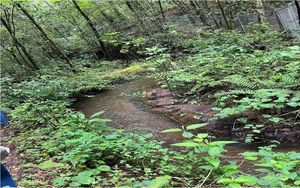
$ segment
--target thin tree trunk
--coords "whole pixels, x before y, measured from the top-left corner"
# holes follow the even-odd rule
[[[34,65],[33,67],[32,63],[28,62],[28,60],[24,57],[23,53],[25,52],[22,53],[19,46],[17,45],[15,45],[16,48],[19,54],[23,60],[24,63],[29,67],[31,68],[29,69],[34,71]],[[15,31],[14,15],[15,6],[14,4],[12,9],[11,16],[11,24],[12,25],[8,24],[10,28],[13,35],[14,36],[16,36]],[[8,18],[7,20],[9,20]],[[9,24],[9,21],[8,22]]]
[[[112,8],[114,13],[122,20],[124,19],[124,16],[114,4],[112,1],[109,1],[111,7],[114,7]]]
[[[7,50],[5,51],[8,51],[10,53],[17,63],[18,64],[26,70],[29,70],[24,67],[26,67],[21,61],[15,54],[12,50],[5,49]]]
[[[53,29],[61,36],[66,40],[64,41],[68,41],[66,42],[70,43],[75,46],[77,44],[75,44],[66,37],[65,34],[60,31],[58,27],[54,27]]]
[[[224,9],[219,0],[217,0],[217,3],[221,11],[223,18],[225,22],[226,27],[227,29],[231,29],[228,21],[225,13]]]
[[[195,2],[191,0],[190,1],[190,3],[195,11],[196,11],[197,15],[199,15],[201,22],[205,25],[209,25],[207,20],[204,14],[200,9],[199,4],[197,6],[196,2]]]
[[[49,59],[53,58],[54,60],[55,58],[52,54],[50,50],[50,52],[44,47],[42,47],[43,51],[45,51]]]
[[[101,13],[106,20],[107,20],[111,27],[115,30],[117,30],[115,26],[114,19],[107,14],[103,11],[101,11]]]
[[[58,14],[61,16],[71,24],[78,29],[81,36],[83,40],[85,40],[88,45],[92,44],[91,43],[88,39],[85,38],[86,33],[83,31],[77,23],[73,16],[67,17],[66,16],[62,14],[56,9],[51,5],[49,4],[47,0],[45,0],[45,3],[53,10]],[[97,43],[96,44],[97,46]]]
[[[190,3],[194,10],[197,10],[198,9],[195,3],[191,0],[190,1]]]
[[[18,40],[13,33],[13,32],[10,26],[9,26],[8,22],[5,21],[3,17],[1,17],[1,21],[3,24],[5,28],[6,28],[13,40],[13,42],[16,47],[20,47],[22,51],[26,56],[30,63],[31,63],[33,70],[39,70],[39,67],[37,63],[31,55],[27,50]]]
[[[11,53],[11,55],[18,65],[19,65],[27,71],[33,72],[32,71],[32,67],[26,63],[26,60],[23,64],[22,62],[17,56],[14,52],[13,50],[10,50],[6,48],[3,44],[0,44],[4,50],[5,49],[10,55]]]
[[[125,0],[125,3],[126,5],[132,13],[139,23],[139,26],[141,27],[138,27],[140,32],[141,28],[143,31],[148,31],[144,29],[147,27],[145,26],[143,21],[141,20],[141,16],[138,15],[136,11],[133,7],[131,3],[127,0]]]
[[[101,40],[100,35],[99,33],[90,19],[83,11],[78,4],[76,0],[72,0],[73,3],[76,9],[78,10],[82,17],[84,17],[84,18],[87,22],[90,27],[94,33],[97,39],[97,41],[98,41],[102,51],[105,57],[105,58],[110,59],[111,59],[107,50],[103,41]]]
[[[163,28],[159,21],[158,22],[155,20],[151,19],[151,17],[145,12],[147,12],[147,8],[146,10],[142,5],[142,4],[137,1],[135,2],[135,6],[138,8],[136,9],[140,11],[136,12],[138,11],[134,11],[139,14],[136,15],[139,16],[143,14],[145,17],[146,18],[152,23],[153,22],[162,32],[163,30]],[[150,26],[151,28],[151,25]]]
[[[72,15],[72,21],[68,21],[75,26],[76,26],[80,33],[81,37],[85,40],[88,45],[90,44],[92,44],[98,46],[98,43],[93,40],[92,43],[90,42],[92,41],[90,41],[84,36],[87,35],[81,28],[77,22],[76,21],[74,17]]]
[[[264,8],[263,5],[262,0],[256,0],[256,10],[258,14],[258,22],[261,23],[265,22],[266,21]]]
[[[209,6],[207,1],[205,0],[200,2],[202,3],[202,4],[205,8],[206,6],[206,8],[208,11],[209,16],[211,13],[214,22],[217,28],[220,28],[219,23],[218,25],[217,18],[216,20],[213,10],[212,12]],[[199,3],[198,6],[199,7],[200,7]],[[196,3],[197,5],[197,2]]]
[[[258,23],[262,23],[266,21],[264,6],[262,2],[262,0],[256,0],[256,11],[258,15]]]
[[[158,0],[158,5],[159,3],[160,11],[164,22],[166,25],[166,20],[165,16],[162,5],[160,0]]]
[[[298,1],[296,0],[294,0],[294,2],[297,8],[298,17],[299,23],[298,21],[300,27],[300,6]]]
[[[135,12],[134,8],[132,6],[129,1],[126,0],[125,3],[129,9],[133,12]]]
[[[18,45],[15,45],[16,48],[20,56],[23,61],[30,69],[34,71],[35,69],[31,62],[29,61],[28,63],[28,56],[27,59],[25,58],[23,54],[24,52],[22,54],[21,50],[22,51]]]
[[[27,11],[27,10],[22,7],[21,4],[18,3],[16,4],[20,9],[27,17],[33,24],[41,33],[44,38],[50,43],[54,51],[55,51],[60,54],[60,55],[66,62],[70,68],[72,72],[75,72],[75,70],[69,59],[66,55],[58,46],[53,40],[49,38],[47,34],[43,29],[35,20]]]
[[[230,22],[230,26],[233,30],[234,26],[234,16],[232,11],[230,11],[230,20],[229,24]]]
[[[6,66],[3,64],[1,64],[0,71],[1,76],[3,76],[3,72],[5,72],[10,76],[14,77],[14,73],[13,75],[12,71],[8,70]],[[2,70],[3,68],[4,70],[5,71]]]

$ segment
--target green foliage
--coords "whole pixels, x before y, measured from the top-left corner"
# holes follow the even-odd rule
[[[198,160],[199,154],[187,153],[178,153],[162,147],[159,143],[152,141],[150,136],[146,135],[138,135],[130,133],[125,133],[120,130],[114,130],[106,126],[107,120],[96,117],[102,113],[96,113],[92,118],[88,119],[81,113],[68,112],[65,116],[59,120],[55,127],[38,128],[33,131],[25,131],[13,140],[18,143],[19,150],[26,156],[25,160],[32,161],[40,161],[38,165],[27,165],[27,168],[36,167],[52,175],[54,186],[90,186],[96,184],[109,185],[136,185],[143,184],[152,185],[158,187],[168,184],[181,185],[182,183],[187,185],[192,181],[201,177],[202,169],[194,168],[205,162],[217,167],[220,161],[207,158]],[[211,142],[212,151],[208,151],[211,156],[217,156],[221,149],[218,147],[228,142]],[[199,124],[188,127],[190,130],[204,126]],[[143,175],[133,181],[131,178],[137,173]],[[195,174],[190,177],[189,172],[192,168]],[[178,177],[171,182],[170,176]],[[52,139],[48,139],[50,134]],[[37,143],[33,145],[30,143]]]
[[[269,146],[267,147],[260,147],[259,152],[245,152],[241,154],[246,160],[255,161],[256,166],[255,169],[260,175],[239,175],[240,170],[237,170],[238,165],[237,167],[234,163],[231,168],[236,170],[232,173],[228,174],[218,180],[219,184],[228,186],[229,187],[257,186],[266,187],[294,187],[298,185],[299,181],[300,173],[299,169],[300,161],[300,154],[295,152],[282,153],[280,152],[273,152],[272,149],[273,146]]]
[[[274,145],[263,147],[259,147],[259,152],[247,152],[241,153],[245,160],[255,162],[255,170],[260,174],[247,174],[243,172],[244,168],[241,168],[243,161],[238,165],[234,162],[229,162],[229,164],[221,164],[222,154],[225,151],[223,145],[235,143],[231,141],[208,141],[209,137],[208,134],[200,133],[196,135],[191,133],[184,142],[173,144],[175,146],[185,147],[186,148],[192,150],[196,153],[199,153],[198,160],[203,160],[199,168],[210,170],[209,176],[220,175],[214,180],[210,180],[214,183],[217,179],[217,184],[224,186],[233,187],[258,186],[269,187],[279,187],[294,186],[299,184],[300,173],[299,169],[300,165],[300,153],[292,152],[283,153],[271,151]],[[186,128],[199,128],[203,126],[203,124],[197,124],[188,126]],[[166,133],[174,132],[178,132],[178,130],[172,129],[162,131]],[[186,129],[182,129],[183,137],[187,131]]]
[[[126,36],[122,35],[122,33],[120,32],[111,32],[109,33],[105,33],[104,40],[105,41],[108,43],[109,43],[116,47],[120,47],[120,52],[125,54],[129,54],[130,56],[130,49],[140,47],[143,43],[144,39],[142,38],[136,38],[128,35]],[[138,53],[142,54],[142,51],[138,51]]]
[[[67,167],[66,164],[62,163],[57,163],[51,160],[51,159],[46,161],[45,161],[39,164],[38,167],[43,170],[48,170],[60,168],[65,168]]]
[[[25,127],[30,128],[36,127],[38,125],[45,125],[47,124],[52,126],[56,124],[61,117],[62,119],[69,110],[65,108],[68,103],[64,102],[59,102],[51,100],[47,100],[45,101],[28,101],[19,105],[18,107],[11,111],[12,121],[14,121],[18,127],[19,125],[21,129]]]
[[[161,176],[163,177],[158,177],[153,180],[152,181],[149,186],[150,187],[157,188],[165,186],[169,184],[169,180],[172,178],[169,176]]]
[[[206,99],[208,97],[214,101],[214,108],[217,112],[216,119],[233,118],[232,127],[238,128],[245,127],[245,138],[247,142],[256,140],[267,127],[276,124],[288,126],[298,126],[297,119],[300,106],[299,100],[300,66],[300,46],[284,42],[278,33],[272,31],[265,25],[253,25],[253,31],[261,30],[261,33],[250,32],[249,34],[245,35],[233,31],[231,32],[218,31],[208,32],[202,32],[201,39],[189,39],[182,44],[192,49],[191,52],[195,54],[183,59],[176,61],[171,68],[163,72],[163,76],[157,69],[153,70],[154,77],[159,79],[162,86],[167,85],[172,92],[172,96],[178,101],[193,103],[197,102],[201,104],[201,99]],[[240,123],[236,124],[234,119],[237,119],[243,117],[250,119],[246,124],[257,125],[263,125],[266,127],[260,130],[250,128],[244,123]],[[262,114],[269,115],[268,118],[262,116]]]
[[[172,145],[181,147],[192,148],[194,149],[194,152],[201,155],[198,160],[203,160],[202,165],[199,167],[201,168],[209,170],[213,170],[218,168],[220,164],[220,160],[221,154],[225,151],[223,147],[224,145],[233,143],[235,142],[229,141],[215,141],[211,142],[209,141],[210,137],[208,134],[206,134],[200,133],[195,135],[191,132],[188,131],[191,130],[198,129],[207,125],[208,124],[202,123],[204,124],[195,124],[187,126],[186,128],[181,130],[182,132],[182,136],[186,138],[184,142],[172,144]],[[165,132],[163,133],[174,132],[178,132],[178,130],[172,129],[168,129],[162,132]]]
[[[18,152],[22,152],[22,158],[29,164],[21,166],[24,173],[31,168],[44,171],[47,175],[37,178],[44,181],[35,181],[30,174],[24,178],[21,184],[26,186],[37,185],[41,182],[51,184],[58,186],[64,186],[68,185],[73,186],[90,185],[101,182],[108,185],[120,183],[134,183],[128,180],[122,170],[119,174],[118,166],[126,166],[126,171],[131,172],[133,177],[135,173],[143,173],[142,164],[148,166],[147,177],[154,177],[157,172],[152,171],[153,164],[167,165],[169,158],[165,157],[161,164],[157,155],[162,156],[169,152],[154,142],[149,142],[149,137],[141,137],[137,135],[124,133],[120,130],[112,130],[106,126],[107,119],[98,118],[103,112],[96,113],[89,120],[82,113],[75,113],[66,107],[72,102],[71,97],[95,88],[99,90],[117,81],[125,79],[131,79],[143,70],[144,65],[140,64],[121,69],[112,64],[107,66],[105,63],[95,70],[86,68],[80,73],[72,74],[59,72],[46,74],[46,69],[41,70],[41,74],[31,79],[25,80],[20,83],[13,83],[13,80],[9,78],[2,78],[4,84],[3,91],[5,103],[2,104],[4,109],[8,107],[13,108],[13,110],[9,110],[13,125],[10,130],[16,130],[19,134],[10,141],[18,146]],[[111,171],[112,177],[107,177],[107,171]],[[98,175],[100,175],[108,178],[98,179]],[[170,169],[176,168],[172,164]],[[108,69],[111,74],[105,73]],[[147,159],[147,162],[140,162]],[[111,72],[113,66],[115,70]],[[44,179],[48,176],[52,178]]]
[[[282,109],[287,106],[296,107],[300,106],[300,100],[297,96],[298,93],[293,93],[293,92],[289,90],[275,89],[261,89],[257,90],[254,90],[254,94],[253,94],[234,101],[233,102],[239,105],[229,108],[223,108],[218,115],[223,118],[232,115],[238,114],[244,111],[249,110],[273,110],[277,111]],[[226,99],[224,97],[223,100],[228,100],[228,96]]]
[[[42,181],[38,180],[24,180],[20,182],[20,185],[26,187],[33,187],[42,186],[46,186],[46,183]]]
[[[21,172],[24,176],[19,185],[26,187],[40,187],[51,185],[58,187],[96,187],[100,185],[104,187],[187,187],[217,184],[221,186],[236,187],[254,186],[267,187],[276,187],[299,186],[299,154],[294,152],[284,153],[273,152],[270,147],[263,147],[257,152],[246,152],[242,154],[246,160],[252,161],[256,164],[255,169],[260,174],[247,174],[234,162],[221,161],[227,144],[235,143],[230,141],[214,141],[212,136],[206,133],[199,133],[197,129],[204,128],[208,123],[193,124],[182,128],[173,128],[161,132],[166,133],[180,132],[186,140],[171,146],[183,148],[180,152],[167,149],[159,142],[152,140],[151,134],[139,135],[113,129],[106,125],[110,120],[99,117],[104,112],[99,112],[87,119],[84,114],[72,111],[69,107],[75,99],[91,91],[105,89],[119,81],[133,79],[148,70],[159,82],[163,87],[168,87],[173,97],[180,96],[186,101],[192,102],[209,97],[215,102],[216,117],[221,119],[234,117],[233,126],[242,127],[245,132],[245,142],[252,142],[270,125],[279,125],[292,126],[299,125],[300,96],[299,92],[300,80],[300,48],[297,44],[285,43],[280,35],[265,24],[247,26],[248,35],[244,35],[235,31],[226,32],[219,30],[207,32],[193,28],[186,31],[178,29],[176,24],[168,24],[164,27],[158,16],[157,2],[128,1],[124,2],[106,2],[78,1],[79,5],[89,18],[89,24],[94,24],[94,28],[90,28],[74,8],[72,2],[52,0],[46,3],[26,1],[20,2],[53,41],[49,43],[37,34],[36,27],[28,22],[13,3],[4,0],[1,16],[7,20],[15,32],[11,36],[1,24],[1,56],[4,62],[1,66],[5,73],[1,80],[1,111],[9,112],[12,122],[10,129],[17,135],[6,140],[15,145],[21,159]],[[108,51],[115,47],[122,53],[131,55],[133,49],[138,54],[147,55],[146,61],[129,64],[121,61],[100,61],[93,58],[98,55],[100,47],[106,46]],[[225,12],[238,13],[237,6],[244,10],[255,5],[250,2],[227,2],[224,6]],[[189,3],[177,3],[162,1],[164,8],[190,10]],[[21,43],[38,64],[39,70],[33,71],[29,61],[30,56],[19,50]],[[209,16],[217,10],[213,2],[208,2]],[[66,71],[66,62],[72,64],[76,71],[72,73]],[[146,31],[150,37],[135,37]],[[247,118],[249,112],[255,113],[256,118]],[[58,53],[59,49],[67,55],[63,57]],[[152,34],[159,29],[164,32]],[[189,53],[188,57],[182,57],[184,53]],[[115,59],[114,51],[111,55]],[[97,31],[103,35],[98,36]],[[16,39],[20,41],[18,45]]]
[[[169,72],[168,77],[173,88],[187,88],[187,93],[194,94],[200,93],[204,94],[208,93],[213,94],[217,91],[223,88],[228,88],[229,90],[244,89],[251,90],[261,88],[291,88],[299,83],[299,66],[293,66],[299,63],[299,46],[288,47],[284,45],[278,46],[274,46],[278,42],[283,43],[279,38],[275,38],[268,34],[263,35],[259,34],[243,35],[234,32],[228,33],[223,33],[213,32],[202,38],[199,45],[193,48],[197,49],[198,54],[188,58],[186,61],[177,63],[178,68]],[[263,50],[257,49],[256,43],[263,46],[273,48],[272,50]],[[267,43],[262,45],[262,41]]]

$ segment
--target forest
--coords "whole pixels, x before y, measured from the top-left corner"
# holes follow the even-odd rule
[[[122,188],[141,187],[157,188],[164,187],[300,187],[300,0],[243,0],[239,1],[229,0],[0,0],[1,107],[1,187],[118,187]]]

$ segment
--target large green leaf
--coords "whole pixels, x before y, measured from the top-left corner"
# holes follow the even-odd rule
[[[196,129],[201,128],[208,125],[208,123],[201,123],[199,124],[193,124],[186,127],[187,130],[192,130]]]
[[[168,185],[169,181],[171,178],[171,176],[166,176],[168,175],[164,176],[158,177],[151,181],[150,185],[147,187],[152,188],[158,188]]]
[[[208,152],[209,155],[212,156],[218,156],[222,153],[223,149],[224,148],[220,147],[215,146],[213,147],[209,147]]]
[[[179,128],[170,128],[172,129],[168,129],[160,132],[165,133],[169,133],[176,132],[180,132],[183,130]]]
[[[104,165],[100,165],[102,166],[97,167],[97,171],[98,170],[102,172],[103,171],[110,171],[111,170],[110,166]]]
[[[214,166],[214,167],[218,167],[220,165],[220,161],[221,160],[212,158],[208,158],[205,160]]]
[[[213,141],[215,142],[210,142],[209,145],[212,146],[218,146],[230,144],[237,143],[236,141]]]
[[[222,184],[226,184],[232,182],[233,180],[229,178],[220,178],[217,182],[217,183]]]
[[[199,135],[198,133],[196,137],[200,139],[207,138],[208,136],[208,134],[206,133],[200,133]]]
[[[235,179],[236,182],[251,186],[255,185],[257,181],[257,178],[254,176],[244,176],[242,175]]]
[[[82,185],[88,185],[92,184],[96,182],[94,177],[83,175],[80,175],[73,177],[72,180],[75,184],[75,182]]]
[[[192,138],[193,136],[193,134],[189,132],[185,131],[182,133],[182,135],[183,137],[188,138]]]

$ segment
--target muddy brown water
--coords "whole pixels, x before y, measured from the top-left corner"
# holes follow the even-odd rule
[[[133,81],[124,83],[123,83],[93,96],[87,97],[77,102],[72,106],[75,110],[83,112],[88,117],[99,111],[104,111],[102,117],[112,119],[108,126],[139,134],[145,134],[152,133],[155,140],[163,141],[168,144],[179,142],[183,140],[180,134],[169,133],[165,134],[161,133],[163,130],[182,126],[182,125],[165,114],[154,112],[150,106],[146,104],[142,96],[145,92],[158,87],[154,79],[143,77]],[[239,153],[247,151],[257,151],[258,145],[252,144],[234,144],[226,147],[227,151],[224,158],[227,161],[234,160],[239,161],[243,159],[239,157]],[[275,150],[283,152],[294,151],[300,152],[300,143],[279,145],[280,146]]]
[[[155,140],[164,141],[168,143],[173,143],[179,141],[180,137],[169,134],[164,134],[159,132],[169,128],[174,128],[180,126],[177,122],[166,116],[162,114],[156,113],[152,111],[150,106],[146,105],[141,98],[142,92],[149,90],[157,86],[154,80],[147,78],[142,78],[137,80],[121,84],[114,87],[92,97],[88,97],[80,101],[75,103],[72,107],[76,110],[82,112],[88,117],[99,111],[104,111],[102,117],[107,118],[113,120],[108,124],[114,128],[123,129],[130,132],[141,134],[145,134],[152,133]]]

